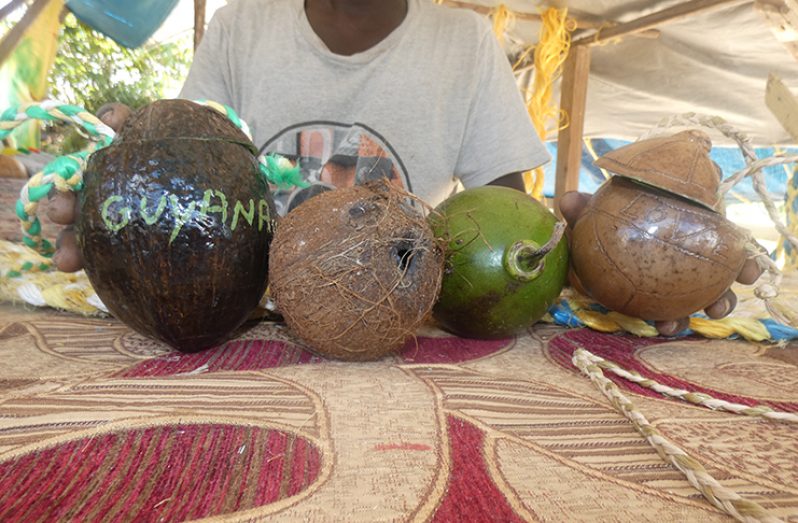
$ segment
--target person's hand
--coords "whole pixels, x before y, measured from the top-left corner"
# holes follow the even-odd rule
[[[73,225],[77,217],[77,198],[74,192],[62,192],[54,190],[51,192],[47,215],[52,222],[65,226],[58,235],[56,242],[56,251],[53,257],[53,262],[58,270],[65,272],[74,272],[80,270],[83,266],[83,261]],[[97,112],[97,117],[116,132],[131,113],[130,108],[120,103],[110,103],[102,106]]]
[[[567,222],[569,229],[571,229],[584,211],[591,197],[589,194],[577,192],[568,192],[563,195],[558,203],[560,212]],[[727,290],[718,300],[704,309],[707,316],[714,319],[723,318],[733,311],[737,302],[737,297],[731,290]],[[676,320],[654,322],[655,327],[660,334],[666,336],[673,336],[686,329],[689,325],[689,317]],[[754,283],[761,274],[761,270],[754,259],[748,258],[744,264],[735,281],[749,285]]]

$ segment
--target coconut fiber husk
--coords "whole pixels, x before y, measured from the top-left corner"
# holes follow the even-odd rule
[[[418,208],[422,204],[388,182],[376,182],[368,185],[344,188],[324,193],[309,200],[293,210],[279,222],[270,253],[270,291],[288,326],[313,350],[325,356],[348,360],[365,360],[376,359],[403,346],[429,314],[439,294],[444,261],[443,252]]]

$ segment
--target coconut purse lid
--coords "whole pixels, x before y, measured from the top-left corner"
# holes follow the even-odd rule
[[[140,109],[128,118],[117,133],[114,144],[150,141],[174,140],[178,139],[206,141],[220,140],[240,144],[249,150],[256,157],[258,153],[257,149],[244,132],[231,122],[229,118],[216,110],[187,100],[174,99],[172,100],[158,100]]]
[[[683,197],[721,213],[722,200],[718,193],[721,175],[720,168],[708,157],[712,146],[710,138],[706,133],[696,130],[689,130],[672,135],[641,140],[609,152],[594,162],[596,166],[609,170],[616,174],[659,188]]]

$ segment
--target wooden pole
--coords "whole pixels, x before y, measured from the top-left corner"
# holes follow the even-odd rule
[[[625,23],[616,25],[601,29],[591,35],[579,39],[573,42],[573,45],[594,45],[609,40],[651,29],[666,23],[698,14],[698,13],[738,3],[742,3],[747,0],[691,0]]]
[[[34,22],[51,0],[36,0],[30,5],[20,21],[12,27],[6,35],[0,41],[0,65],[4,62],[12,52],[25,32]]]
[[[495,11],[493,7],[486,6],[460,0],[442,0],[442,4],[451,7],[466,9],[470,9],[480,14],[488,15]],[[575,22],[577,29],[595,29],[601,26],[600,20],[590,19],[575,12],[569,9],[569,18]],[[540,14],[536,13],[512,11],[512,14],[516,19],[530,21],[541,21],[542,18]]]
[[[561,108],[569,117],[569,126],[559,132],[554,207],[559,216],[559,199],[566,192],[578,189],[581,163],[583,131],[586,108],[586,99],[590,60],[590,46],[609,40],[650,30],[663,24],[713,9],[742,2],[747,0],[690,0],[629,22],[611,26],[599,30],[592,34],[573,41],[569,57],[564,66],[561,88]]]
[[[754,7],[770,25],[773,34],[789,51],[796,60],[798,60],[798,0],[755,0]]]
[[[513,70],[516,75],[520,74],[525,71],[534,67],[534,47],[527,53],[527,57],[520,63],[516,64]],[[636,38],[649,39],[656,39],[661,36],[661,32],[657,29],[649,29],[630,35]]]
[[[576,46],[571,48],[569,55],[564,64],[561,86],[561,96],[560,107],[568,116],[569,122],[568,126],[560,130],[558,137],[554,208],[559,217],[559,201],[563,193],[574,190],[578,190],[582,151],[582,138],[586,106],[586,98],[590,65],[590,46]]]
[[[206,0],[194,0],[194,49],[196,50],[204,34],[205,27],[206,5]]]
[[[5,19],[8,15],[14,11],[23,4],[24,4],[24,0],[12,0],[0,9],[0,20]]]
[[[794,140],[798,143],[798,97],[794,96],[785,84],[775,75],[771,73],[768,78],[765,99],[766,105],[772,113]]]

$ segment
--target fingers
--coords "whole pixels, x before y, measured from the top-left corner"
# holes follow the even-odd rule
[[[56,192],[50,200],[47,210],[47,216],[52,222],[67,226],[59,233],[56,243],[56,252],[53,257],[53,262],[58,270],[65,272],[74,272],[80,270],[83,265],[82,255],[78,245],[76,235],[72,225],[77,217],[77,198],[73,192]]]
[[[704,309],[704,311],[709,318],[716,319],[723,318],[733,311],[737,303],[737,296],[729,289],[715,302]],[[689,327],[689,316],[675,320],[654,322],[654,325],[661,336],[675,336]]]
[[[763,270],[757,262],[755,258],[747,258],[741,270],[736,279],[736,281],[742,284],[749,285],[753,284],[762,274]],[[754,240],[753,243],[758,250],[760,255],[768,255],[767,249]]]
[[[57,269],[64,272],[75,272],[79,270],[83,267],[83,261],[81,252],[77,241],[77,237],[74,230],[71,226],[66,226],[59,234],[56,243],[56,252],[53,257],[53,261]]]
[[[83,266],[82,254],[78,244],[76,235],[72,226],[78,215],[76,194],[69,192],[55,192],[50,199],[47,211],[48,218],[55,223],[67,226],[59,233],[56,243],[56,252],[53,257],[53,261],[57,269],[64,272],[74,272],[80,270]],[[131,109],[122,103],[110,103],[102,106],[97,112],[97,117],[115,131],[119,130],[131,113]]]
[[[47,212],[47,216],[52,222],[63,225],[70,225],[74,223],[77,215],[77,200],[76,195],[72,192],[58,192],[54,188],[48,203]]]
[[[573,226],[584,210],[590,198],[589,194],[573,191],[563,194],[559,201],[559,209],[569,226]]]
[[[683,331],[689,327],[689,316],[675,320],[663,321],[657,321],[653,324],[661,336],[674,336]]]
[[[736,281],[742,284],[749,285],[753,284],[762,274],[762,270],[757,263],[755,259],[749,258],[745,262],[739,274],[736,279]]]
[[[101,121],[110,127],[115,131],[119,131],[125,121],[130,115],[132,111],[129,107],[124,104],[115,102],[105,104],[98,109],[96,115]]]
[[[733,311],[737,303],[737,298],[734,292],[728,290],[715,302],[704,309],[705,312],[709,318],[716,319],[723,318]]]

